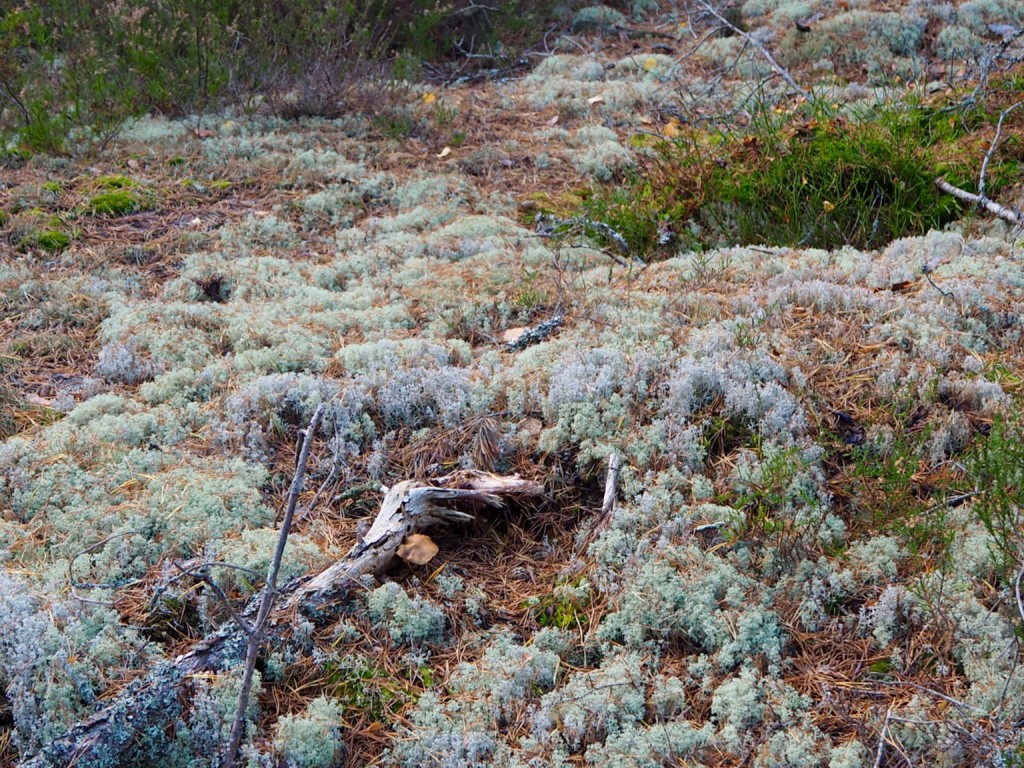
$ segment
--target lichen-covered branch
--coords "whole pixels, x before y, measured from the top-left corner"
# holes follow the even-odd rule
[[[347,600],[350,590],[365,575],[382,572],[396,556],[396,550],[410,534],[424,531],[441,522],[471,521],[481,509],[503,506],[505,496],[539,496],[544,490],[540,484],[514,476],[508,477],[476,472],[460,472],[439,479],[434,486],[415,481],[402,481],[389,490],[369,532],[343,559],[310,579],[281,587],[278,594],[287,597],[267,620],[266,639],[269,643],[284,636],[280,628],[297,611],[315,621],[331,615],[331,608]],[[46,746],[39,754],[18,764],[18,768],[57,768],[73,764],[78,768],[112,768],[137,764],[137,740],[145,733],[166,733],[181,712],[180,697],[190,675],[224,671],[237,666],[245,659],[249,639],[243,627],[231,622],[197,643],[189,652],[159,666],[140,680],[126,687],[111,703]],[[263,603],[261,595],[254,596],[242,616],[251,618]]]

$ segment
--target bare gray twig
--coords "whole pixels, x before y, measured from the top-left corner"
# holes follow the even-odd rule
[[[236,566],[231,566],[227,564],[204,562],[196,566],[187,566],[174,561],[174,565],[180,572],[179,576],[191,575],[207,586],[211,590],[226,609],[231,617],[245,633],[247,637],[252,635],[252,629],[235,609],[219,584],[206,572],[206,568],[211,565],[234,567],[252,574],[252,570]]]
[[[786,82],[792,88],[809,102],[815,104],[816,100],[812,93],[800,86],[789,72],[777,62],[764,45],[748,33],[731,22],[724,16],[710,3],[705,0],[698,0],[698,6],[711,15],[735,34],[743,38],[746,43],[757,49],[770,65]]]
[[[885,717],[880,734],[878,747],[875,760],[873,764],[873,768],[880,768],[884,753],[884,748],[886,744],[888,727],[892,714],[892,706],[890,705]]]
[[[238,703],[223,763],[226,768],[234,768],[244,729],[245,718],[256,662],[264,637],[267,621],[277,596],[277,580],[295,509],[302,487],[313,439],[325,410],[322,402],[316,409],[305,432],[294,475],[289,491],[285,515],[282,521],[276,549],[269,570],[258,614],[249,631],[244,671]],[[242,630],[247,628],[242,623]]]
[[[995,152],[999,145],[1003,129],[1004,122],[1007,116],[1024,104],[1024,102],[1017,102],[1001,112],[997,125],[996,132],[990,146],[983,159],[979,176],[978,193],[979,197],[983,200],[987,199],[985,193],[986,181],[986,177],[988,166]]]
[[[1022,581],[1024,578],[1024,568],[1017,575],[1014,583],[1015,589],[1015,594],[1018,611],[1023,622],[1024,620],[1024,597],[1022,597],[1021,587]]]
[[[140,534],[140,531],[129,530],[112,534],[82,550],[75,554],[68,563],[68,579],[72,596],[81,602],[91,604],[108,606],[113,605],[113,601],[104,601],[83,597],[77,593],[76,589],[117,589],[141,583],[141,579],[120,582],[92,583],[76,582],[73,577],[73,571],[74,565],[78,558],[84,555],[91,554],[108,543],[115,538]]]
[[[980,206],[1002,219],[1017,226],[1024,226],[1024,220],[1019,213],[988,198],[967,191],[954,186],[941,177],[935,182],[939,189],[957,198]]]

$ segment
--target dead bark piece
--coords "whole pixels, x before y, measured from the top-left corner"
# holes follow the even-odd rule
[[[822,20],[826,15],[820,11],[809,16],[796,20],[795,23],[796,28],[799,32],[806,33],[812,31],[813,25],[816,22]]]
[[[516,425],[519,432],[524,433],[530,437],[536,438],[541,432],[543,428],[543,423],[541,420],[534,417],[527,417],[522,420]]]
[[[564,316],[559,314],[535,326],[513,330],[518,331],[514,337],[504,336],[504,347],[506,351],[519,351],[525,349],[529,346],[543,341],[560,329],[564,323]],[[512,332],[507,330],[506,335]]]
[[[615,506],[617,491],[618,477],[621,466],[621,458],[617,452],[613,451],[608,454],[608,467],[601,509],[587,534],[574,548],[574,553],[582,552],[593,540],[604,527],[610,518]]]
[[[618,475],[621,463],[620,457],[618,453],[613,451],[608,455],[608,468],[600,516],[603,519],[610,515],[614,508],[616,498]]]
[[[388,491],[371,528],[343,559],[311,579],[297,581],[279,588],[282,599],[267,625],[267,643],[280,642],[297,611],[312,621],[330,619],[332,607],[345,601],[362,576],[382,570],[392,561],[403,541],[441,522],[471,521],[483,509],[503,506],[503,497],[543,495],[544,487],[533,481],[478,472],[458,472],[436,480],[436,485],[426,485],[417,481],[402,481]],[[138,745],[144,734],[169,733],[182,712],[175,704],[184,699],[190,675],[226,671],[244,662],[249,638],[238,624],[231,622],[199,642],[172,662],[162,663],[144,677],[123,689],[108,705],[48,744],[38,755],[18,763],[18,768],[59,768],[73,764],[78,768],[114,768],[138,765]],[[240,616],[251,622],[262,602],[262,593],[255,595]]]

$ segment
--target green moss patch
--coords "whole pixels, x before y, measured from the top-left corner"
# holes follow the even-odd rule
[[[104,176],[97,180],[96,185],[98,188],[110,190],[123,189],[137,186],[136,182],[124,175],[115,174],[113,175]]]
[[[58,252],[67,248],[71,241],[71,237],[67,234],[58,230],[50,230],[40,233],[35,239],[35,244],[41,248],[49,252]]]
[[[90,213],[102,216],[122,216],[142,210],[142,204],[136,196],[128,192],[119,189],[106,192],[102,192],[91,197],[87,207]]]

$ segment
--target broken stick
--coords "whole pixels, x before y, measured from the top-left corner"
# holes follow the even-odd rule
[[[601,509],[593,524],[583,540],[574,549],[574,553],[582,552],[592,541],[610,517],[614,509],[616,499],[618,476],[621,464],[621,458],[617,452],[613,451],[608,454],[608,467]]]

